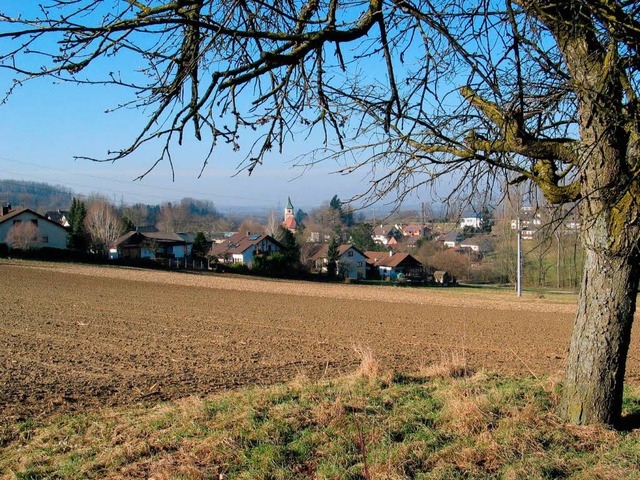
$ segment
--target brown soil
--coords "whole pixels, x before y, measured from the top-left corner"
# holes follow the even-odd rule
[[[227,275],[208,275],[152,271],[138,269],[0,260],[0,416],[19,416],[200,395],[247,385],[266,385],[304,375],[314,378],[351,372],[359,362],[353,346],[369,346],[383,367],[410,374],[452,352],[464,353],[471,368],[508,373],[555,374],[563,369],[575,304],[574,296],[563,301],[530,297],[519,300],[508,294],[456,288],[396,288],[266,280]],[[627,379],[638,380],[640,372],[637,334],[629,358]]]

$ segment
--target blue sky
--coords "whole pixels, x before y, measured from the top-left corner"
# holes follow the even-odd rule
[[[133,180],[150,167],[161,144],[154,145],[127,159],[112,163],[100,163],[84,160],[75,160],[74,156],[104,157],[109,150],[125,146],[147,118],[143,111],[120,111],[103,113],[117,102],[115,89],[98,86],[55,85],[51,79],[38,79],[28,83],[16,90],[7,104],[0,106],[0,178],[31,180],[64,185],[80,193],[101,192],[119,201],[156,203],[188,197],[208,199],[219,205],[251,206],[260,201],[267,209],[286,203],[288,195],[300,206],[313,206],[330,199],[335,193],[345,200],[363,189],[362,175],[345,176],[331,173],[339,167],[329,163],[319,165],[304,173],[291,165],[294,158],[310,149],[310,144],[289,142],[285,154],[272,154],[250,177],[244,172],[237,173],[237,167],[246,153],[246,149],[236,152],[220,144],[202,177],[198,178],[204,156],[204,146],[189,138],[183,146],[175,149],[175,182],[168,164],[163,163],[140,181]],[[7,72],[0,71],[0,85],[5,91],[11,81]]]
[[[267,156],[263,165],[256,168],[251,176],[236,169],[248,153],[252,140],[247,134],[240,138],[241,151],[235,152],[221,142],[202,176],[198,178],[208,147],[188,137],[182,147],[176,145],[172,151],[174,157],[175,181],[168,163],[161,163],[141,181],[134,180],[151,166],[159,154],[162,143],[151,144],[125,159],[114,163],[100,163],[84,160],[75,160],[73,156],[106,157],[109,150],[127,147],[148,119],[143,110],[119,110],[108,114],[104,112],[131,98],[131,92],[117,87],[92,86],[58,83],[48,77],[27,82],[15,90],[7,103],[0,106],[0,178],[40,181],[62,185],[84,195],[99,191],[118,202],[131,203],[161,203],[187,197],[211,200],[218,206],[259,206],[263,208],[275,208],[283,206],[290,195],[296,206],[312,208],[336,194],[344,200],[366,190],[368,179],[360,171],[347,176],[334,173],[341,166],[330,162],[320,164],[305,172],[293,166],[293,160],[321,145],[320,139],[299,136],[293,141],[288,141],[283,154],[274,152]],[[34,13],[37,3],[0,0],[0,12],[10,15]],[[4,93],[12,85],[12,72],[0,69],[0,92]],[[119,64],[123,70],[132,66]],[[427,199],[415,199],[414,204]]]

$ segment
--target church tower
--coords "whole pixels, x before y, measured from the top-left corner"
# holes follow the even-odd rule
[[[287,205],[284,210],[284,216],[283,227],[294,233],[297,227],[297,223],[295,219],[294,208],[290,198],[289,196]]]

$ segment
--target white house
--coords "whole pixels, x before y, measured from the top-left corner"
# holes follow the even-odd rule
[[[539,229],[540,229],[544,221],[543,214],[544,212],[532,206],[523,206],[520,210],[520,214],[519,216],[521,233],[524,240],[532,240]],[[511,219],[511,230],[518,230],[518,219]]]
[[[237,234],[214,246],[208,254],[214,256],[222,263],[239,263],[248,265],[252,264],[254,255],[263,254],[268,255],[283,250],[283,246],[277,241],[269,235],[261,234],[246,235],[242,234]]]
[[[443,235],[442,235],[437,239],[443,243],[445,247],[452,248],[458,246],[463,239],[463,235],[458,231],[455,230]]]
[[[53,210],[45,212],[44,216],[48,219],[57,223],[65,227],[70,227],[70,212],[66,210],[62,210],[58,209],[59,210]]]
[[[483,218],[481,213],[467,212],[462,215],[460,223],[460,228],[463,229],[467,227],[478,229],[482,228],[483,222]]]
[[[336,274],[351,279],[366,279],[367,258],[366,255],[354,246],[349,244],[343,244],[338,247],[338,256]],[[329,246],[326,244],[322,244],[315,253],[311,256],[310,260],[314,262],[316,270],[323,272],[327,272],[328,260],[328,250]]]
[[[402,236],[402,232],[394,225],[382,225],[382,224],[373,228],[372,238],[376,243],[384,245],[393,244],[397,244],[397,240]]]
[[[37,247],[45,247],[63,249],[67,249],[67,230],[62,226],[27,208],[22,208],[12,209],[9,205],[2,208],[0,219],[0,243],[5,243],[11,248],[11,244],[7,240],[7,236],[12,228],[21,224],[29,222],[37,227],[37,238],[33,245]]]
[[[485,235],[475,235],[464,240],[460,242],[460,247],[469,249],[474,252],[481,254],[488,253],[493,251],[493,243],[490,238]]]

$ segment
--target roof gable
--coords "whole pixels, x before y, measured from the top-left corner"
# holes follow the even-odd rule
[[[393,225],[380,225],[373,228],[373,235],[376,236],[388,236],[392,234],[397,231],[397,228]]]
[[[142,244],[145,242],[155,242],[159,244],[186,244],[191,242],[186,241],[178,234],[171,232],[162,232],[158,231],[154,232],[143,232],[134,230],[125,233],[114,242],[114,245],[119,246],[137,246]]]
[[[460,232],[454,230],[440,237],[439,240],[446,242],[457,241],[461,240],[461,236],[462,236]]]
[[[314,261],[329,257],[328,256],[329,244],[323,244],[311,255],[310,260]],[[358,248],[351,244],[342,244],[338,246],[338,256],[339,258],[345,255],[349,250],[353,250],[361,255],[366,258],[368,256],[363,252],[358,249]]]
[[[284,248],[282,244],[269,235],[263,234],[256,234],[247,236],[242,234],[236,234],[223,242],[215,246],[210,252],[215,255],[232,254],[241,254],[250,248],[265,241],[274,245],[281,249]]]
[[[291,216],[286,218],[282,224],[283,227],[290,230],[295,230],[297,227],[297,223],[295,219],[295,217]]]
[[[8,214],[0,217],[0,224],[6,222],[11,219],[14,219],[24,213],[28,213],[35,216],[40,220],[44,221],[61,229],[67,232],[67,229],[60,224],[47,218],[44,216],[28,208],[21,207],[23,208],[12,209]]]
[[[376,266],[397,267],[401,265],[409,265],[407,264],[416,265],[420,265],[422,264],[411,255],[407,253],[394,253],[393,255],[383,258],[375,264]]]
[[[48,219],[61,224],[65,221],[67,221],[67,217],[69,216],[69,211],[63,210],[51,210],[46,212],[45,211],[44,217]]]

